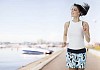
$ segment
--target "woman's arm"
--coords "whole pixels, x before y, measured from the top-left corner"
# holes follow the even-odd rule
[[[90,41],[90,37],[89,26],[87,22],[83,22],[83,29],[86,41],[89,43]]]
[[[63,40],[63,47],[67,46],[66,45],[67,37],[67,33],[69,25],[69,22],[66,22],[64,25],[64,29]]]

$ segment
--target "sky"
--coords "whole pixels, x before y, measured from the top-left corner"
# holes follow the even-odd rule
[[[36,41],[42,39],[46,41],[61,42],[63,41],[63,31],[64,23],[72,19],[70,13],[70,9],[71,7],[74,3],[83,4],[84,1],[90,5],[90,8],[87,15],[79,18],[81,19],[88,22],[90,28],[91,42],[91,43],[96,42],[100,42],[100,31],[99,33],[100,27],[99,29],[100,23],[100,19],[99,21],[100,16],[99,11],[100,13],[100,8],[99,10],[100,5],[100,1],[98,0],[0,0],[0,42],[6,41],[15,42],[32,41]]]

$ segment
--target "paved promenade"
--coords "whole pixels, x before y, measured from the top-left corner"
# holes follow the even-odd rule
[[[66,65],[65,56],[65,52],[65,51],[61,53],[63,54],[61,54],[50,62],[44,66],[41,70],[68,70],[65,65]],[[100,57],[98,57],[90,53],[87,53],[87,62],[86,69],[84,70],[100,70]]]

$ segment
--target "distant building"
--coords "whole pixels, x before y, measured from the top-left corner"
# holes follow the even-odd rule
[[[97,42],[93,45],[96,46],[100,46],[100,43],[98,42]]]

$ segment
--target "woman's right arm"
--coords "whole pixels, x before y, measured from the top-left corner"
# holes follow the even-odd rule
[[[64,25],[64,29],[63,40],[63,47],[67,46],[66,45],[67,39],[67,33],[69,25],[69,22],[66,22]]]

